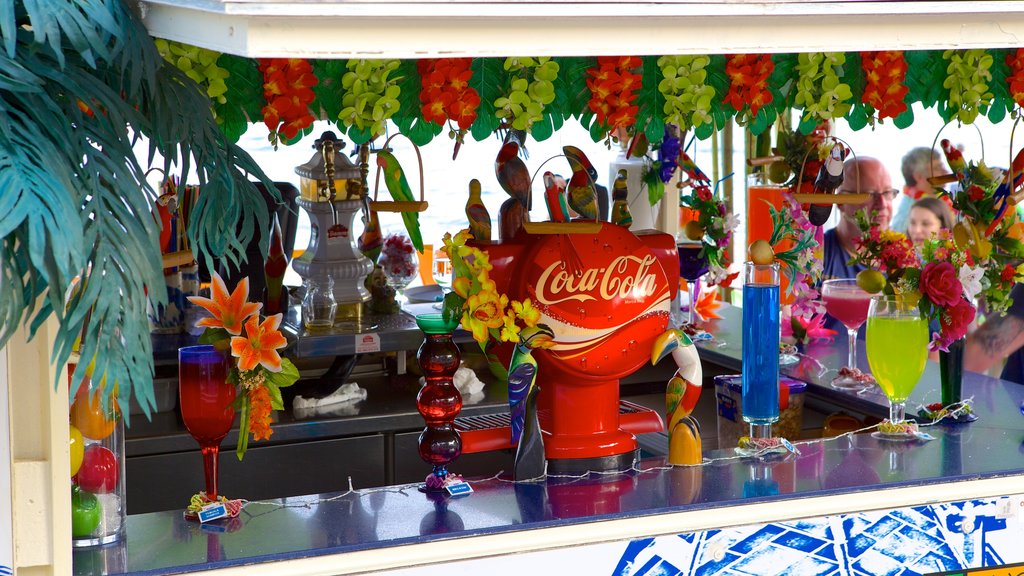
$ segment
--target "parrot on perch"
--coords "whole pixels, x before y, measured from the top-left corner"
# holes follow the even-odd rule
[[[545,200],[551,222],[568,222],[570,218],[564,190],[559,187],[552,172],[548,171],[543,174],[543,180],[545,188]]]
[[[595,184],[597,172],[589,160],[581,150],[572,146],[564,146],[563,151],[569,162],[573,172],[567,186],[566,194],[569,206],[585,220],[596,220],[598,216],[597,194]]]
[[[1024,149],[1021,149],[1017,154],[1011,164],[1011,168],[1009,173],[1005,175],[1005,179],[998,187],[993,196],[994,206],[997,206],[997,213],[986,230],[985,235],[990,236],[992,235],[1006,213],[1008,207],[1011,203],[1011,197],[1024,181]],[[1010,180],[1012,175],[1012,183]]]
[[[489,243],[491,239],[491,219],[488,211],[481,198],[481,183],[476,179],[472,179],[469,184],[469,197],[465,209],[468,220],[470,231],[476,241],[482,243]]]
[[[519,343],[516,344],[509,367],[508,388],[512,444],[518,444],[515,462],[515,480],[524,480],[538,478],[544,474],[544,458],[542,438],[537,415],[536,398],[540,390],[536,383],[537,377],[537,362],[532,353],[533,349],[550,347],[553,342],[554,334],[546,325],[540,325],[523,328],[519,335]]]
[[[403,170],[395,157],[388,150],[379,150],[377,154],[377,163],[382,169],[386,187],[395,201],[404,202],[413,202],[414,198]],[[402,218],[409,235],[411,241],[418,252],[422,253],[424,249],[422,237],[420,230],[418,212],[402,212]]]
[[[627,228],[631,226],[633,219],[628,206],[628,182],[626,170],[620,169],[613,183],[611,217],[610,219],[613,224]]]
[[[697,422],[690,416],[696,406],[702,388],[702,370],[696,347],[686,333],[677,329],[669,329],[656,338],[652,351],[651,362],[655,364],[666,356],[671,355],[678,368],[673,377],[669,380],[666,392],[666,401],[669,441],[669,463],[674,465],[691,464],[700,464],[702,460],[702,446]]]
[[[508,142],[500,149],[495,161],[495,173],[499,184],[506,193],[523,204],[528,206],[531,187],[530,185],[531,179],[530,173],[523,160],[518,157],[519,145],[515,142]]]
[[[843,175],[844,161],[848,152],[847,148],[842,144],[837,142],[830,150],[828,156],[823,162],[813,185],[813,193],[818,194],[833,194],[843,181]],[[833,204],[812,204],[808,211],[808,219],[812,225],[821,226],[826,222],[831,214]]]
[[[965,181],[967,173],[967,165],[964,159],[962,152],[954,147],[948,139],[943,139],[940,144],[945,156],[948,165],[961,184]]]
[[[710,180],[700,169],[692,159],[684,152],[680,151],[678,162],[680,169],[688,176],[689,180],[688,184],[695,188],[701,184],[710,186]]]

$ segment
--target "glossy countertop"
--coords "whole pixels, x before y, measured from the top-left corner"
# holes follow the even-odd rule
[[[126,541],[113,547],[75,553],[75,573],[121,573],[162,574],[336,555],[342,571],[398,566],[389,554],[359,555],[361,551],[428,543],[423,552],[454,546],[470,551],[469,539],[512,534],[550,538],[551,529],[575,530],[581,525],[623,528],[622,537],[631,537],[628,526],[648,526],[659,519],[672,518],[677,532],[718,526],[937,501],[959,494],[1024,488],[1024,419],[1019,408],[1024,398],[1024,386],[968,372],[964,380],[964,396],[973,396],[979,421],[968,424],[939,424],[925,429],[937,439],[929,442],[891,443],[863,434],[798,444],[801,454],[765,459],[738,459],[729,451],[706,452],[706,464],[698,467],[668,467],[661,458],[643,459],[637,471],[576,479],[549,477],[546,482],[515,484],[507,480],[507,472],[489,479],[470,479],[475,492],[460,498],[431,498],[410,485],[249,503],[237,519],[204,526],[184,521],[179,511],[128,516]],[[728,309],[716,328],[719,341],[701,344],[710,361],[723,362],[735,353],[729,334],[738,334],[738,321]],[[809,351],[829,370],[845,359],[844,338],[836,344]],[[924,401],[937,394],[937,371],[930,365],[913,400]],[[853,395],[837,391],[838,399],[857,400],[878,410],[881,404],[871,394]],[[768,516],[746,514],[764,504],[783,504]],[[827,373],[810,378],[811,382],[827,382]]]

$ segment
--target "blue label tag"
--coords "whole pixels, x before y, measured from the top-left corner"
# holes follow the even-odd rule
[[[228,516],[227,509],[223,503],[213,503],[203,507],[200,511],[198,515],[201,523],[203,523]]]
[[[467,482],[452,482],[454,483],[447,484],[445,488],[451,496],[458,496],[471,494],[473,491],[472,487]]]

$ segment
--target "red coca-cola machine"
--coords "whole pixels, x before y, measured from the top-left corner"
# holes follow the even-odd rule
[[[650,361],[653,342],[668,327],[670,304],[678,288],[679,266],[674,237],[653,230],[635,233],[611,223],[591,223],[592,233],[534,234],[522,230],[512,241],[477,246],[487,252],[494,267],[490,274],[499,291],[518,301],[529,297],[542,314],[541,322],[553,328],[555,347],[537,351],[539,394],[538,407],[549,473],[568,473],[631,468],[639,454],[635,433],[664,431],[663,422],[658,412],[620,400],[619,381]],[[463,438],[463,453],[511,448],[508,428],[467,418],[456,421]]]

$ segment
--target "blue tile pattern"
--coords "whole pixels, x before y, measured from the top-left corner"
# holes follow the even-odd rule
[[[1024,525],[1007,522],[999,510],[1006,508],[1009,498],[996,498],[835,516],[637,540],[629,544],[612,575],[617,576],[665,576],[679,574],[743,576],[772,576],[786,574],[833,576],[906,576],[1024,561],[1024,547],[1020,546]]]

